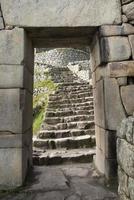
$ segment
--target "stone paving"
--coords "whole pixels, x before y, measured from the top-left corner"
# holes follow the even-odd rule
[[[115,188],[110,189],[110,187],[104,183],[104,178],[99,176],[95,170],[94,169],[92,164],[75,164],[71,165],[67,165],[47,167],[48,166],[38,167],[34,167],[33,171],[29,176],[25,186],[11,193],[1,193],[0,195],[0,199],[3,200],[59,200],[117,200],[117,197]]]

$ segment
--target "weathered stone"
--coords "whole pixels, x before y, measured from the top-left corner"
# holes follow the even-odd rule
[[[118,192],[120,195],[124,193],[128,196],[129,196],[128,185],[128,176],[124,173],[126,172],[122,172],[124,171],[119,167],[118,171],[118,175],[119,181],[118,180],[119,183]]]
[[[95,165],[97,169],[98,169],[100,173],[104,175],[105,173],[105,155],[104,155],[102,150],[98,148],[96,148],[96,156],[94,158]]]
[[[95,124],[103,128],[105,128],[105,120],[104,105],[104,84],[103,80],[100,80],[100,81],[96,83],[96,88],[93,90],[94,94],[94,104],[95,120]]]
[[[0,111],[1,113],[0,118],[1,128],[0,126],[0,131],[4,131],[16,133],[24,133],[26,129],[27,130],[32,127],[32,95],[24,90],[16,89],[0,89],[0,106],[1,104]]]
[[[3,19],[4,18],[0,17],[0,30],[4,29],[4,26]]]
[[[122,139],[125,139],[126,138],[126,134],[127,128],[126,118],[122,120],[121,125],[117,132],[117,136]]]
[[[66,26],[64,27],[83,26],[98,26],[102,24],[113,24],[120,23],[121,21],[120,2],[116,0],[109,2],[109,0],[94,0],[96,1],[89,0],[87,4],[87,0],[81,0],[77,3],[75,0],[70,2],[66,1],[54,0],[48,0],[45,2],[42,0],[37,1],[30,0],[27,7],[27,0],[23,0],[23,2],[18,0],[1,0],[1,5],[4,17],[6,24],[11,25],[17,25],[23,27],[59,27]],[[104,15],[105,12],[105,17]]]
[[[103,36],[119,36],[134,34],[134,27],[131,25],[127,23],[125,23],[121,25],[105,25],[100,27],[100,35]]]
[[[0,167],[1,171],[0,176],[0,188],[1,190],[5,190],[15,188],[21,186],[23,183],[24,182],[28,167],[28,160],[30,160],[29,153],[29,149],[25,148],[4,148],[6,149],[2,148],[0,150]],[[8,160],[8,165],[7,163]],[[30,162],[29,163],[30,165]]]
[[[134,102],[133,104],[134,96],[134,85],[129,85],[127,86],[122,86],[121,89],[121,96],[123,103],[124,106],[128,115],[132,115],[134,111]]]
[[[126,4],[132,2],[132,0],[122,0],[122,4]]]
[[[126,86],[127,84],[127,77],[121,77],[117,78],[117,79],[119,86]]]
[[[123,170],[124,170],[127,175],[133,178],[134,178],[134,166],[133,168],[134,164],[134,146],[125,141],[126,140],[121,139],[117,139],[117,150],[118,154],[117,152],[118,163]]]
[[[123,23],[127,23],[128,21],[127,17],[125,16],[127,15],[122,15],[122,21]]]
[[[36,194],[34,199],[37,200],[55,200],[53,199],[58,200],[64,200],[65,199],[63,194],[61,192],[57,191],[53,191],[49,192],[44,193],[46,194],[42,193],[38,193],[37,196]]]
[[[134,20],[134,2],[132,2],[128,4],[123,6],[122,9],[123,9],[123,13],[127,16],[128,20],[131,20],[129,21]]]
[[[134,35],[130,35],[129,37],[129,41],[131,46],[132,52],[132,57],[134,61]]]
[[[37,175],[36,177],[38,181],[36,182],[31,186],[26,189],[26,191],[34,191],[32,192],[41,191],[51,191],[55,190],[53,191],[59,190],[63,191],[67,189],[68,189],[67,182],[68,184],[68,180],[65,177],[62,171],[62,170],[54,168],[46,167],[44,171],[44,168],[40,167],[35,167],[34,171]],[[41,177],[40,175],[41,173]]]
[[[80,200],[81,199],[80,196],[76,195],[72,195],[68,197],[67,200]]]
[[[131,176],[128,181],[128,188],[130,195],[130,199],[133,200],[134,196],[134,177],[132,180]]]
[[[90,47],[90,53],[91,51],[90,55],[91,69],[91,70],[93,73],[96,69],[101,63],[101,59],[100,48],[100,44],[98,34],[96,34],[92,43]]]
[[[113,192],[105,191],[107,190],[103,187],[98,185],[98,186],[94,184],[90,184],[88,180],[86,181],[77,177],[71,180],[71,184],[73,188],[74,187],[75,190],[77,195],[82,196],[82,199],[84,196],[84,200],[92,200],[107,199],[114,198],[112,199],[116,198],[116,196]]]
[[[118,62],[108,63],[107,68],[108,66],[108,73],[107,71],[108,76],[115,78],[118,77],[125,77],[130,76],[130,77],[134,76],[134,61],[125,61],[123,62]]]
[[[33,76],[32,75],[28,70],[27,68],[21,65],[0,65],[0,77],[1,75],[0,84],[0,88],[25,88],[27,89],[32,93]]]
[[[32,130],[30,130],[22,134],[13,134],[6,132],[0,132],[0,148],[18,148],[29,147],[32,143]]]
[[[102,61],[105,62],[113,62],[118,61],[127,60],[129,59],[131,55],[131,51],[130,44],[127,37],[124,37],[116,36],[114,37],[105,37],[101,39],[101,51]]]
[[[0,64],[22,64],[24,60],[24,36],[25,38],[24,30],[22,29],[16,28],[12,30],[6,30],[0,31],[0,41],[1,39],[0,46]]]
[[[105,78],[104,80],[105,92],[104,90],[105,98],[105,109],[106,125],[106,129],[113,130],[117,130],[117,128],[125,116],[124,108],[123,108],[120,97],[119,87],[116,79],[112,78]]]

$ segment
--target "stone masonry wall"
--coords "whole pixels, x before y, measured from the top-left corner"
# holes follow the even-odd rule
[[[28,170],[32,165],[32,112],[33,72],[34,55],[32,43],[23,28],[19,28],[15,27],[5,24],[5,20],[3,18],[3,12],[0,10],[0,62],[0,113],[1,111],[0,120],[0,184],[0,190],[5,190],[12,189],[18,187],[22,185],[25,179]]]
[[[97,33],[91,46],[91,62],[93,82],[94,94],[96,134],[97,146],[97,153],[95,162],[98,169],[109,178],[113,178],[117,176],[116,145],[116,134],[117,128],[125,117],[132,115],[134,111],[134,105],[133,101],[134,97],[134,28],[131,24],[127,23],[123,23],[122,25],[106,25],[101,27]]]
[[[64,78],[66,79],[61,81],[61,82],[65,81],[64,82],[69,80],[68,74],[65,72],[64,74],[65,68],[68,68],[72,73],[73,74],[79,78],[87,82],[91,79],[91,74],[90,63],[89,58],[90,60],[90,54],[84,51],[76,49],[68,48],[64,48],[60,49],[49,49],[49,50],[44,52],[44,51],[35,54],[35,70],[42,71],[42,77],[43,75],[43,71],[48,69],[48,71],[53,71],[57,73],[54,75],[53,73],[54,81],[56,82],[60,82],[60,80]],[[63,70],[64,75],[61,76],[63,77],[59,77],[59,73],[55,70],[60,70],[60,75],[63,68]],[[57,78],[56,76],[57,74]]]
[[[119,186],[118,190],[120,197],[121,200],[133,200],[134,198],[134,116],[130,116],[122,121],[119,131],[117,133],[117,138],[118,136],[117,143],[117,152],[118,166],[119,164],[118,170]]]
[[[40,55],[37,57],[37,61],[42,62],[42,63],[58,67],[63,67],[68,65],[70,61],[71,62],[72,62],[88,60],[90,59],[90,54],[81,50],[70,48],[57,48],[55,49],[50,49],[47,51],[43,52],[37,55]]]

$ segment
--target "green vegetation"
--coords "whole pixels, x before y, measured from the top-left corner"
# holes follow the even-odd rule
[[[44,92],[38,92],[40,93],[35,92],[33,100],[33,133],[36,134],[37,134],[41,127],[42,122],[43,122],[45,117],[45,113],[47,108],[49,96],[51,94],[57,89],[57,85],[53,82],[49,76],[50,75],[45,76],[45,80],[37,81],[34,84],[34,89],[38,90],[39,91],[42,89],[46,90]]]

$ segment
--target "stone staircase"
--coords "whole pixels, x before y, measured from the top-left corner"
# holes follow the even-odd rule
[[[84,82],[76,82],[76,79],[75,82],[71,82],[59,84],[58,89],[55,94],[51,94],[49,99],[47,111],[45,115],[45,118],[42,125],[42,130],[39,132],[37,137],[33,139],[33,144],[34,148],[33,159],[35,165],[47,165],[67,163],[78,162],[92,162],[95,151],[95,136],[94,115],[92,87],[88,83]]]

